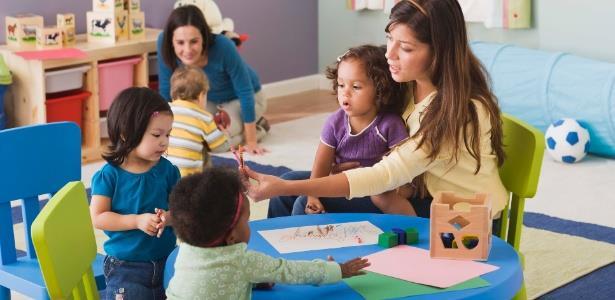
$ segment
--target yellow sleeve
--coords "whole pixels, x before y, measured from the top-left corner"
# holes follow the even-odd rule
[[[443,159],[438,159],[431,161],[423,149],[417,148],[417,143],[415,139],[410,139],[405,142],[393,150],[389,155],[384,157],[381,161],[371,167],[360,168],[344,171],[349,183],[350,191],[349,198],[377,195],[394,189],[404,184],[411,182],[413,178],[419,175],[443,162]]]

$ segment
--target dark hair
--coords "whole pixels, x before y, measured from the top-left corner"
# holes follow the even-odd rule
[[[107,125],[110,142],[107,152],[101,156],[112,165],[121,165],[129,153],[139,145],[143,137],[152,116],[155,112],[161,112],[173,115],[168,103],[160,94],[146,87],[130,87],[119,93],[113,101],[109,109],[107,116]]]
[[[169,209],[173,222],[174,231],[181,240],[193,246],[204,247],[224,234],[230,227],[238,207],[238,195],[243,192],[243,186],[238,172],[234,169],[226,167],[211,167],[206,169],[201,173],[197,173],[184,177],[180,181],[173,189],[169,197]]]
[[[171,84],[171,99],[194,100],[198,99],[201,93],[206,92],[209,88],[209,83],[205,74],[202,69],[192,66],[180,65],[173,73],[170,80]]]
[[[386,46],[363,45],[351,48],[341,55],[333,65],[327,67],[326,72],[326,77],[331,80],[334,94],[337,95],[338,84],[337,79],[339,66],[342,61],[352,59],[356,59],[362,62],[367,76],[374,84],[376,99],[376,105],[379,111],[389,111],[401,114],[404,107],[407,89],[407,85],[398,83],[394,81],[389,70],[389,66],[385,56],[386,50]]]
[[[203,56],[207,56],[208,50],[214,43],[214,37],[201,10],[197,6],[191,5],[185,5],[174,9],[168,18],[164,29],[161,50],[162,57],[165,64],[169,66],[172,70],[176,69],[178,65],[177,61],[178,59],[173,47],[173,36],[174,32],[178,27],[187,26],[193,26],[198,29],[202,37],[202,42]]]
[[[407,25],[415,34],[417,39],[431,48],[432,62],[430,66],[431,82],[435,85],[437,93],[422,118],[421,126],[414,136],[420,136],[418,147],[426,146],[429,159],[435,160],[443,146],[450,146],[453,151],[451,160],[458,157],[459,149],[464,146],[477,163],[476,174],[481,168],[480,137],[477,109],[472,99],[481,103],[490,117],[491,128],[490,132],[491,146],[500,166],[504,160],[502,124],[497,100],[490,88],[486,70],[472,52],[468,43],[464,17],[458,1],[448,0],[412,0],[398,2],[391,10],[390,21],[384,30],[388,33],[393,25]]]

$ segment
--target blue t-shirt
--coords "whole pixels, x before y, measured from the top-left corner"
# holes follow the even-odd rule
[[[105,196],[111,198],[111,211],[123,215],[149,213],[154,213],[155,208],[168,209],[168,197],[173,187],[180,180],[180,174],[178,168],[170,163],[167,159],[161,158],[159,162],[147,172],[139,174],[132,173],[110,164],[104,165],[93,177],[91,186],[93,195]],[[133,261],[147,261],[164,259],[171,253],[176,244],[176,237],[171,227],[166,227],[161,237],[150,236],[138,229],[123,231],[104,231],[109,238],[104,244],[104,248],[107,254],[122,260]]]
[[[240,56],[234,43],[224,35],[220,35],[214,34],[213,43],[208,50],[208,60],[207,64],[203,69],[210,83],[210,89],[207,94],[207,100],[213,103],[219,104],[228,102],[232,100],[239,99],[243,121],[247,123],[254,122],[256,117],[255,110],[255,103],[254,94],[261,90],[261,86],[260,81],[256,73]],[[170,79],[173,72],[168,65],[164,63],[161,50],[163,35],[161,31],[157,43],[159,75],[159,92],[166,100],[171,100],[170,93]]]

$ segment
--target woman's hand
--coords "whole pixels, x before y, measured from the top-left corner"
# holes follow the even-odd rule
[[[324,207],[319,199],[315,197],[308,196],[307,201],[307,203],[305,209],[305,213],[308,214],[316,214],[325,213]]]
[[[269,151],[266,151],[268,150],[264,148],[259,145],[255,142],[251,143],[246,143],[246,145],[244,147],[246,153],[258,155],[262,155]]]
[[[268,151],[257,144],[257,140],[256,131],[256,122],[250,123],[244,123],[244,137],[246,143],[244,147],[247,153],[257,155],[262,155]]]
[[[252,179],[257,181],[257,185],[252,181],[247,187],[248,191],[248,195],[255,201],[259,201],[271,198],[272,196],[276,196],[280,195],[280,189],[285,181],[275,176],[267,175],[255,172],[251,170],[248,166],[244,166],[242,170],[248,177]]]
[[[346,162],[338,164],[333,164],[331,171],[331,174],[336,174],[341,172],[359,167],[360,167],[360,163],[355,161],[356,162]]]

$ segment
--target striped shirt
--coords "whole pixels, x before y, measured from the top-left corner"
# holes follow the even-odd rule
[[[218,152],[228,151],[230,147],[226,135],[218,129],[211,114],[198,106],[198,104],[190,101],[182,100],[174,100],[170,105],[174,115],[174,121],[169,142],[168,155],[168,159],[179,168],[182,177],[194,173],[202,171],[203,167],[207,162],[207,151]]]

